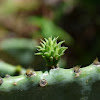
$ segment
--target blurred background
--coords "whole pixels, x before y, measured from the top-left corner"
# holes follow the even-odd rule
[[[47,38],[50,36],[54,37],[59,36],[59,38],[58,42],[62,40],[65,40],[64,46],[68,46],[69,50],[66,50],[65,54],[61,59],[58,66],[66,68],[70,68],[76,65],[82,65],[83,67],[88,65],[91,64],[96,57],[100,58],[100,4],[99,6],[100,2],[99,0],[0,0],[0,60],[2,60],[8,63],[15,65],[20,65],[26,68],[32,67],[36,70],[40,70],[44,68],[45,64],[45,62],[41,56],[36,56],[33,54],[37,52],[35,45],[39,45],[40,39]]]

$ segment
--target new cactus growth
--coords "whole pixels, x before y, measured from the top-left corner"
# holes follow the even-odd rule
[[[26,70],[22,68],[23,72],[22,75],[16,76],[12,76],[6,75],[6,77],[2,78],[0,78],[0,100],[31,100],[29,99],[34,100],[99,100],[100,84],[100,62],[96,59],[92,64],[83,68],[80,68],[80,66],[76,66],[73,68],[68,69],[58,68],[48,70],[44,72],[40,71],[35,71],[31,69],[28,69]],[[39,54],[38,52],[37,55],[42,55],[45,59],[46,60],[48,65],[56,67],[59,60],[61,56],[67,48],[65,47],[61,47],[61,44],[64,42],[59,42],[57,45],[57,38],[52,39],[50,36],[50,38],[41,41],[44,43],[41,43],[42,47],[40,46],[38,46],[39,50]],[[4,64],[3,62],[4,69],[0,68],[0,70],[4,71],[4,75],[6,71],[6,74],[14,75],[14,74],[16,71],[16,67],[13,66],[8,64]],[[6,65],[7,65],[7,68],[12,70],[6,70]],[[51,60],[50,56],[51,57],[52,55],[53,59]],[[61,51],[61,52],[58,51],[62,50]],[[49,62],[47,61],[48,59],[49,61]],[[54,62],[55,60],[56,62],[56,63]]]
[[[40,40],[43,42],[40,42],[41,46],[37,46],[39,52],[35,54],[37,55],[41,55],[46,61],[48,66],[54,68],[55,67],[56,69],[57,65],[57,64],[60,59],[62,55],[64,55],[65,50],[69,48],[65,47],[61,47],[61,44],[65,42],[63,41],[62,41],[58,43],[57,42],[58,37],[53,39],[51,38],[53,37],[49,37],[47,40],[46,37],[44,42],[44,40]]]

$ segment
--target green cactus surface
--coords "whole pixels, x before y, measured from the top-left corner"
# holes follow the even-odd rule
[[[32,72],[26,71],[26,73],[25,74],[17,76],[13,76],[2,78],[0,78],[0,96],[1,100],[11,100],[11,98],[14,98],[14,100],[20,100],[23,98],[24,100],[28,100],[30,98],[33,100],[68,100],[66,99],[71,100],[99,100],[98,97],[99,97],[99,93],[96,92],[100,92],[100,65],[96,65],[92,64],[88,66],[83,68],[80,68],[78,72],[75,72],[75,68],[67,69],[60,68],[52,69],[48,71],[43,72],[41,71],[35,71],[29,70]],[[93,96],[94,94],[95,96],[95,97]],[[15,97],[17,96],[18,98]],[[4,96],[5,95],[7,96]]]
[[[45,37],[45,41],[43,40],[42,39],[40,43],[41,45],[42,46],[37,46],[39,52],[35,54],[38,55],[42,55],[42,56],[46,61],[48,66],[52,67],[56,67],[58,62],[60,59],[62,55],[64,55],[65,50],[69,48],[67,47],[61,47],[61,44],[65,42],[63,41],[62,41],[58,43],[57,42],[58,37],[53,39],[51,38],[53,37],[49,37],[47,40]]]

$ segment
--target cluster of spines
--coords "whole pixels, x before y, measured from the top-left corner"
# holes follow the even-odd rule
[[[42,46],[37,46],[38,49],[36,49],[40,52],[36,53],[36,55],[41,55],[46,61],[48,66],[56,66],[62,55],[64,55],[65,50],[69,48],[67,47],[61,47],[61,44],[65,42],[66,41],[62,41],[58,43],[57,42],[58,37],[52,39],[52,37],[49,37],[47,40],[45,37],[45,41],[43,40],[42,39],[40,43],[41,45]]]

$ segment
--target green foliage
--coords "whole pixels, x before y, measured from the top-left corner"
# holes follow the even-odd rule
[[[53,37],[49,37],[47,40],[45,37],[45,41],[41,40],[43,42],[40,42],[41,46],[37,46],[39,52],[35,54],[38,55],[42,55],[42,57],[46,60],[47,64],[47,65],[52,67],[52,66],[56,67],[58,62],[63,54],[64,54],[65,50],[69,48],[65,47],[61,47],[61,44],[66,41],[62,41],[57,44],[57,41],[58,37],[53,39],[51,38]]]
[[[68,45],[71,45],[73,42],[73,38],[66,32],[62,29],[56,25],[51,21],[50,20],[45,18],[39,17],[35,16],[37,17],[29,17],[29,19],[30,23],[31,23],[38,26],[39,28],[40,26],[41,31],[40,29],[40,33],[41,33],[43,37],[47,38],[51,36],[54,37],[60,36],[59,37],[60,40],[64,40],[67,42],[64,42]]]

